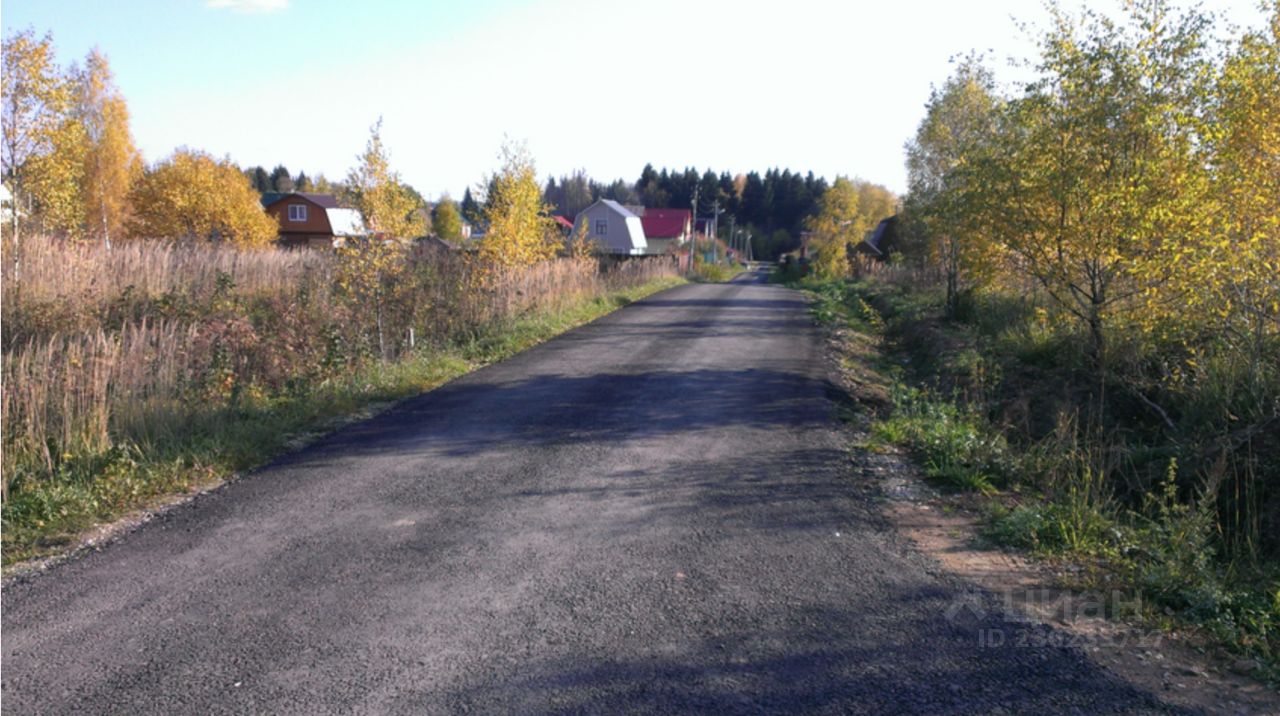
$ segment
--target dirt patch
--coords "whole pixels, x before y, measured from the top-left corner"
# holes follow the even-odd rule
[[[1155,631],[1104,616],[1110,595],[1082,592],[1061,586],[1070,576],[1072,565],[1050,565],[1016,554],[985,546],[979,538],[978,517],[942,496],[912,499],[900,492],[888,495],[883,509],[894,525],[924,553],[939,562],[947,571],[999,596],[1004,606],[1036,621],[1053,625],[1064,637],[1064,642],[1079,647],[1093,662],[1126,681],[1154,693],[1170,704],[1199,709],[1212,714],[1280,714],[1280,695],[1256,681],[1233,671],[1250,669],[1250,663],[1199,651],[1203,647],[1193,634]]]

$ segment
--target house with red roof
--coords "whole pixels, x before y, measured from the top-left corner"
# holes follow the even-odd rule
[[[640,218],[648,246],[647,253],[654,254],[670,253],[674,248],[682,245],[692,237],[692,212],[688,209],[661,209],[645,208]]]

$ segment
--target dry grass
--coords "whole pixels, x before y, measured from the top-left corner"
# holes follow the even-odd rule
[[[563,259],[475,278],[478,269],[468,257],[422,249],[405,251],[401,273],[379,285],[387,297],[382,322],[376,327],[367,305],[340,289],[333,280],[342,259],[332,253],[273,250],[246,252],[206,245],[136,242],[110,248],[33,237],[25,240],[17,263],[11,250],[4,257],[3,447],[4,497],[45,481],[94,479],[94,474],[69,474],[120,445],[136,448],[180,441],[189,422],[214,414],[234,421],[237,409],[269,410],[274,401],[290,399],[348,379],[379,359],[394,363],[427,350],[464,344],[531,316],[561,312],[586,301],[676,275],[674,264],[664,260],[626,262],[602,268],[594,259]],[[395,339],[381,354],[373,350],[379,329]]]

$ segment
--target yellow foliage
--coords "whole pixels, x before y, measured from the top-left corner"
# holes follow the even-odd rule
[[[1215,81],[1212,121],[1206,126],[1210,191],[1205,210],[1213,218],[1205,232],[1168,249],[1155,269],[1170,280],[1147,296],[1149,313],[1154,323],[1183,319],[1188,310],[1214,324],[1223,340],[1244,344],[1257,358],[1268,338],[1280,334],[1280,5],[1273,11],[1268,32],[1246,33],[1222,67]]]
[[[1203,102],[1205,65],[1201,19],[1193,13],[1174,18],[1161,0],[1130,6],[1127,25],[1101,21],[1088,15],[1080,22],[1055,10],[1055,26],[1042,41],[1041,79],[1029,86],[1026,95],[1010,104],[982,177],[982,192],[990,215],[984,223],[1013,258],[1013,265],[1036,280],[1058,304],[1088,326],[1095,359],[1102,360],[1106,325],[1119,317],[1136,318],[1137,296],[1166,279],[1166,258],[1203,234],[1209,216],[1202,160],[1196,153],[1198,123],[1195,110]]]
[[[335,281],[341,295],[358,308],[361,314],[373,317],[380,358],[388,354],[386,330],[387,314],[408,287],[404,279],[408,266],[405,248],[399,242],[370,239],[366,240],[349,240],[337,249],[337,259],[335,267]]]
[[[136,183],[130,196],[134,215],[129,224],[129,233],[140,238],[212,239],[230,242],[244,248],[266,247],[277,235],[277,222],[263,211],[258,196],[243,173],[228,160],[219,161],[202,152],[180,149],[145,173]]]
[[[590,237],[587,222],[579,221],[571,232],[566,242],[565,255],[574,258],[584,258],[593,255],[598,247]]]
[[[3,117],[0,126],[4,178],[12,192],[15,206],[32,208],[48,229],[67,230],[78,225],[78,208],[74,199],[81,169],[79,158],[83,145],[77,127],[67,119],[71,88],[54,63],[54,49],[51,37],[36,38],[31,30],[26,30],[5,38],[1,52],[3,68],[0,72],[0,93],[3,97]],[[24,213],[14,212],[14,229]]]
[[[846,177],[837,177],[830,189],[822,195],[817,214],[806,221],[806,228],[813,233],[808,245],[813,253],[812,264],[815,273],[825,277],[845,276],[848,270],[848,252],[851,246],[861,239],[863,234],[863,221],[859,209],[860,197],[857,187]]]
[[[992,138],[1000,106],[993,94],[993,78],[976,58],[968,58],[961,64],[956,73],[931,95],[925,117],[908,149],[908,168],[911,193],[905,211],[916,235],[922,234],[927,243],[920,248],[945,271],[947,286],[947,314],[955,315],[960,291],[983,283],[989,278],[998,255],[985,223],[999,218],[988,211],[984,197],[990,177],[984,175],[986,160],[992,151]]]
[[[24,168],[26,189],[35,200],[35,215],[44,230],[78,237],[82,231],[85,215],[81,194],[84,178],[84,164],[88,149],[88,141],[83,126],[74,120],[66,119],[49,134],[50,150],[28,160]]]
[[[75,114],[84,131],[86,141],[81,196],[87,235],[106,240],[122,234],[129,214],[128,195],[132,184],[143,172],[142,158],[134,145],[129,129],[129,114],[125,101],[113,84],[111,71],[105,57],[95,50],[87,57],[85,70],[78,79],[78,96]]]
[[[420,237],[427,233],[425,218],[416,210],[420,208],[415,198],[400,181],[399,174],[391,170],[388,155],[381,138],[382,119],[371,127],[371,134],[364,153],[358,157],[360,163],[348,173],[347,186],[352,201],[360,212],[369,228],[385,237],[399,239]]]
[[[436,204],[432,221],[432,231],[438,238],[448,241],[460,241],[462,237],[462,219],[456,203],[446,194]]]
[[[487,225],[485,236],[479,245],[479,258],[488,266],[525,266],[554,257],[562,244],[559,231],[550,214],[550,207],[544,204],[533,161],[525,147],[507,142],[503,146],[500,153],[502,165],[498,173],[492,177],[483,211],[484,220]]]

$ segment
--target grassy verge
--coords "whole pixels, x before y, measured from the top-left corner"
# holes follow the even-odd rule
[[[728,282],[746,269],[742,265],[736,264],[711,264],[704,262],[697,262],[695,268],[693,280],[702,283],[719,283]]]
[[[869,427],[871,444],[894,444],[908,450],[935,484],[983,507],[986,538],[998,545],[1078,565],[1079,588],[1121,590],[1143,605],[1139,618],[1152,625],[1197,632],[1265,681],[1280,680],[1280,567],[1263,554],[1249,560],[1231,558],[1223,543],[1223,531],[1211,487],[1180,488],[1177,453],[1132,424],[1113,425],[1106,436],[1088,431],[1059,411],[1056,416],[1040,415],[1033,406],[1046,404],[1045,392],[1068,406],[1080,398],[1071,389],[1081,350],[1071,341],[991,305],[968,321],[940,322],[941,294],[927,287],[892,285],[872,279],[849,282],[823,282],[805,278],[791,284],[812,292],[814,316],[821,322],[861,334],[859,361],[887,386],[885,404]],[[1158,460],[1164,473],[1135,490],[1137,465]],[[984,331],[983,322],[996,326],[1022,326],[1016,340],[1006,331]],[[1124,465],[1106,458],[1117,453],[1125,455]],[[864,347],[874,344],[879,348],[868,356]]]
[[[466,373],[508,357],[641,298],[684,282],[674,277],[575,303],[561,311],[535,313],[488,330],[465,343],[413,351],[395,363],[370,363],[342,378],[274,398],[250,397],[228,409],[207,413],[169,434],[160,434],[145,442],[118,445],[91,458],[62,462],[54,478],[32,483],[13,493],[3,506],[3,564],[54,554],[75,544],[79,535],[97,524],[112,521],[132,511],[161,504],[191,490],[216,484],[237,472],[251,468],[292,447],[302,439],[362,410],[429,390]]]

